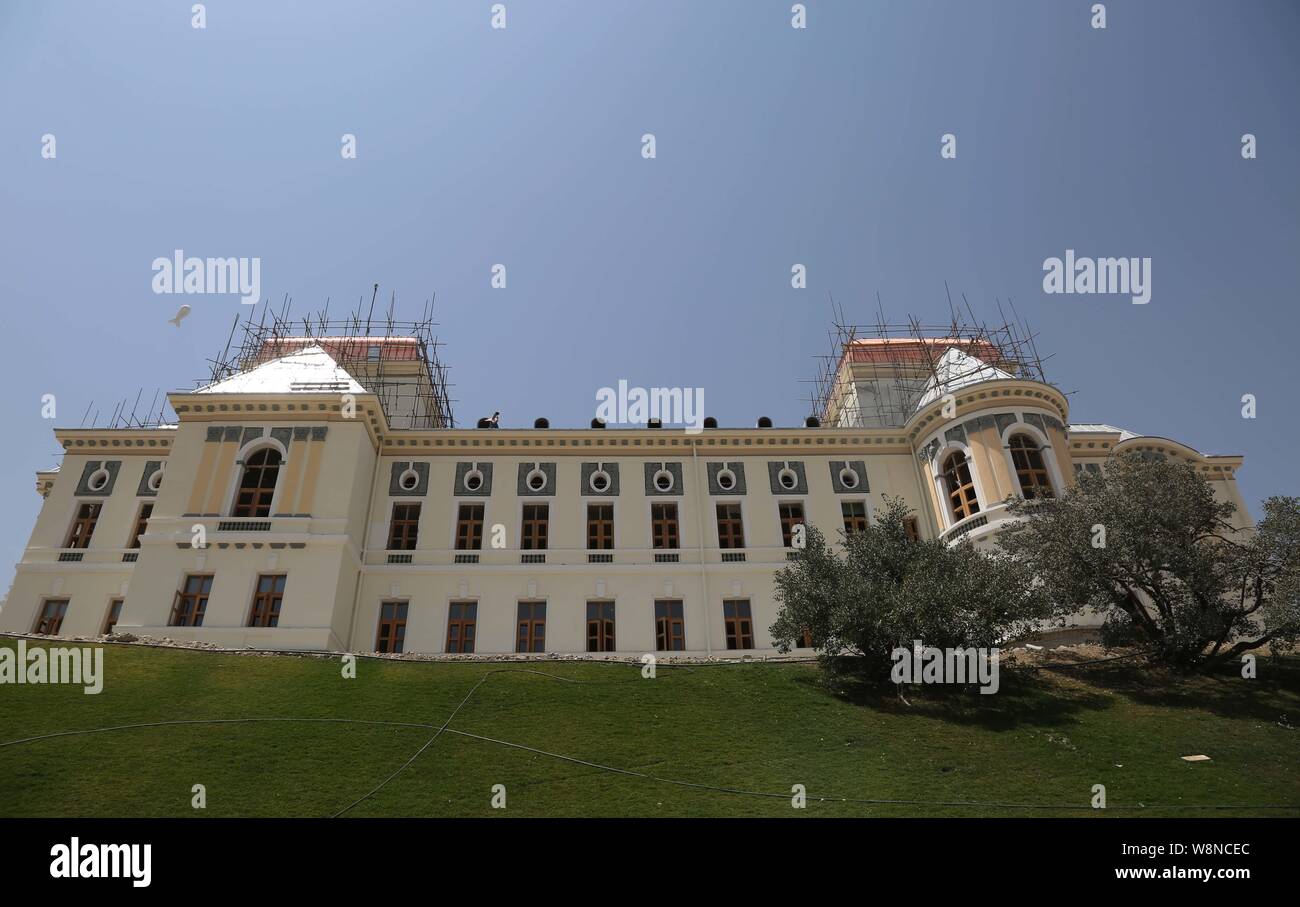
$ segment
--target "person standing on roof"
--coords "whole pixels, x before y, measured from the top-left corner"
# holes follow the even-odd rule
[[[500,413],[498,411],[493,413],[492,417],[488,420],[492,428],[499,428],[499,419]]]

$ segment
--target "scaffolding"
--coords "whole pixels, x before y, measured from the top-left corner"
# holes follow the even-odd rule
[[[206,387],[271,361],[318,345],[323,349],[367,391],[377,396],[392,429],[434,429],[455,427],[448,371],[438,355],[441,344],[433,333],[433,296],[425,302],[420,318],[411,321],[395,320],[395,292],[386,313],[376,319],[374,309],[379,287],[375,283],[368,309],[362,297],[354,311],[344,318],[329,318],[329,299],[322,310],[299,318],[292,315],[292,300],[286,296],[278,312],[268,302],[249,311],[242,319],[237,314],[223,352],[208,361],[211,373],[197,383]]]
[[[115,403],[103,428],[109,430],[124,430],[128,429],[149,430],[173,426],[176,420],[174,416],[168,417],[167,413],[168,403],[166,394],[159,388],[154,391],[151,403],[143,412],[139,408],[143,398],[143,388],[141,388],[133,402],[127,397]],[[95,400],[90,400],[78,427],[99,429],[100,410],[95,408]],[[132,408],[127,410],[128,402]]]
[[[833,317],[828,337],[832,350],[820,357],[810,396],[811,411],[825,424],[837,427],[874,428],[902,428],[929,394],[944,394],[951,388],[1004,375],[1047,383],[1043,358],[1038,354],[1034,334],[1008,301],[1014,317],[1009,320],[1003,312],[1001,300],[996,301],[999,320],[991,325],[977,318],[962,294],[963,311],[954,306],[949,293],[950,320],[945,324],[925,324],[912,315],[903,323],[888,322],[877,294],[877,321],[873,324],[851,324],[831,297]]]

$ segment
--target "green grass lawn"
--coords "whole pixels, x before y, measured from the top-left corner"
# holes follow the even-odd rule
[[[1134,668],[1100,667],[1026,673],[1004,670],[999,695],[908,695],[911,707],[886,694],[856,698],[826,689],[813,666],[775,663],[659,668],[657,680],[642,679],[638,666],[561,662],[510,664],[359,661],[357,679],[342,679],[339,660],[106,646],[104,692],[94,697],[73,686],[0,685],[0,744],[41,734],[161,721],[251,718],[344,718],[434,726],[292,722],[177,725],[56,738],[0,747],[0,816],[329,816],[365,795],[415,754],[485,675],[492,671],[439,738],[382,790],[346,813],[350,816],[785,816],[1300,815],[1300,658],[1260,662],[1260,678],[1168,678]],[[665,779],[779,795],[766,797],[721,792],[607,771],[464,735],[473,734]],[[1106,785],[1107,811],[1007,808],[987,804],[1090,804],[1092,784]],[[818,797],[977,802],[978,806],[844,803]],[[1291,805],[1296,810],[1178,810],[1193,805]],[[807,810],[790,807],[793,784],[806,785]],[[495,784],[507,786],[507,809],[489,807]],[[191,808],[194,784],[206,785],[207,809]],[[1212,762],[1190,764],[1181,755],[1211,755]]]

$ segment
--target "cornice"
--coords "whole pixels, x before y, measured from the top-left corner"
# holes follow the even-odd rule
[[[954,417],[943,417],[944,397],[939,397],[913,415],[904,427],[909,443],[914,446],[925,436],[945,424],[968,419],[972,414],[986,410],[1013,407],[1035,406],[1053,412],[1063,425],[1068,425],[1068,402],[1064,394],[1051,385],[1041,382],[1013,378],[980,382],[962,388],[953,395],[958,415]]]

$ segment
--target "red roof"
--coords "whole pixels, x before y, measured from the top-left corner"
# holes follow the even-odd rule
[[[850,362],[901,365],[924,364],[938,360],[947,349],[955,347],[991,365],[998,365],[1002,359],[997,347],[989,341],[964,338],[862,338],[852,341],[844,351]]]
[[[261,363],[295,353],[312,346],[320,346],[339,364],[382,360],[389,361],[399,360],[416,361],[422,359],[420,341],[413,337],[278,337],[266,339],[255,361]]]

